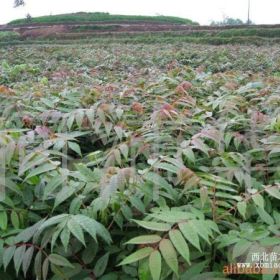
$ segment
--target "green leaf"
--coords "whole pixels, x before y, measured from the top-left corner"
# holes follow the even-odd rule
[[[208,196],[208,188],[206,187],[201,187],[200,190],[200,195],[201,205],[203,208],[206,202],[207,202]]]
[[[60,238],[65,250],[66,253],[68,246],[70,238],[70,231],[68,227],[64,227],[61,233],[60,234]]]
[[[191,143],[193,146],[195,148],[201,151],[207,155],[208,156],[209,147],[200,139],[198,138],[193,138],[191,142]]]
[[[85,264],[90,264],[94,259],[96,257],[97,251],[99,251],[98,245],[97,243],[93,241],[94,242],[90,242],[85,249],[86,250],[83,250],[81,258]]]
[[[114,127],[114,132],[115,130],[117,137],[118,135],[119,140],[122,140],[122,136],[124,131],[123,131],[122,127],[121,127],[117,125],[115,126]]]
[[[171,229],[171,225],[162,223],[148,221],[144,221],[132,220],[142,227],[150,230],[161,231],[169,231]]]
[[[256,206],[257,206],[263,209],[264,207],[264,201],[263,197],[259,194],[252,194],[252,198]]]
[[[77,124],[79,128],[80,129],[82,125],[84,117],[84,111],[81,109],[77,110],[76,109],[75,115],[75,119]]]
[[[145,213],[145,206],[141,200],[141,199],[135,196],[131,196],[133,197],[130,197],[130,201],[133,206],[142,213]]]
[[[43,280],[47,280],[48,273],[49,267],[49,260],[50,259],[46,258],[43,263],[42,268],[42,272]]]
[[[196,172],[196,174],[200,177],[206,179],[204,180],[199,181],[203,184],[208,182],[208,184],[206,185],[213,186],[219,186],[219,184],[222,190],[223,188],[227,186],[234,186],[236,187],[237,185],[231,181],[227,180],[222,177],[214,175],[210,173],[202,173]],[[232,192],[238,192],[234,189],[230,188],[226,188],[224,189]],[[211,182],[212,180],[212,184]]]
[[[39,231],[43,231],[44,229],[53,225],[55,225],[60,223],[69,217],[69,214],[59,214],[61,215],[54,216],[40,224],[39,228],[38,226]],[[33,233],[35,229],[36,231],[36,226],[33,230],[32,228],[32,231]]]
[[[161,270],[161,255],[157,249],[150,254],[149,261],[149,266],[152,277],[153,280],[160,280]]]
[[[205,222],[209,228],[213,230],[215,232],[219,234],[221,234],[221,233],[216,223],[211,220],[206,220]]]
[[[138,278],[136,279],[143,280],[151,280],[151,275],[149,265],[149,259],[147,258],[140,260],[138,266],[138,276],[137,274]]]
[[[162,162],[163,163],[157,163],[153,165],[153,167],[167,171],[171,172],[172,173],[177,174],[177,172],[178,172],[180,168],[178,168],[178,167],[171,164]]]
[[[48,172],[57,168],[57,165],[49,163],[45,163],[44,165],[38,167],[31,171],[25,179],[25,181],[32,177],[37,176],[35,175],[40,175],[40,174]]]
[[[86,182],[95,182],[99,180],[100,179],[97,172],[98,172],[98,169],[95,169],[95,171],[93,171],[89,168],[84,165],[85,164],[80,163],[79,164],[75,164],[76,169],[78,170],[80,174],[83,178],[82,179]]]
[[[191,267],[189,267],[187,271],[181,275],[181,280],[191,280],[194,276],[199,275],[201,274],[204,269],[205,269],[209,262],[208,260],[202,262],[193,264]],[[209,278],[212,280],[218,280],[221,278]],[[204,278],[207,280],[208,280],[208,278]]]
[[[280,193],[279,188],[278,186],[275,186],[271,187],[266,187],[265,190],[268,194],[280,200]]]
[[[72,234],[85,246],[87,245],[85,245],[84,234],[82,228],[79,223],[77,223],[74,219],[70,219],[67,224],[67,226]]]
[[[263,221],[269,225],[273,225],[274,224],[274,220],[273,219],[263,208],[257,207],[256,208],[257,212],[260,217]]]
[[[223,272],[218,272],[215,271],[211,272],[202,272],[202,273],[191,278],[189,279],[194,280],[203,280],[207,279],[216,280],[231,280],[228,277],[223,274]]]
[[[16,251],[16,246],[12,246],[8,247],[8,248],[4,250],[3,257],[3,261],[4,269],[6,270],[7,267],[14,255],[15,249]]]
[[[15,152],[15,150],[16,146],[14,142],[10,142],[9,144],[5,146],[5,162],[6,164],[10,164],[10,163]]]
[[[5,211],[1,211],[0,214],[0,228],[5,231],[7,229],[8,221],[7,213]]]
[[[26,274],[30,266],[34,251],[34,247],[32,246],[28,248],[25,253],[24,256],[22,264],[22,267],[24,275],[26,278]]]
[[[53,249],[56,244],[56,242],[58,238],[60,233],[65,226],[67,221],[63,221],[56,229],[57,230],[53,232],[51,236],[51,251],[53,251]]]
[[[54,177],[53,177],[45,187],[44,190],[44,199],[45,199],[49,196],[47,195],[52,195],[55,190],[66,180],[66,177],[64,176],[59,175]]]
[[[30,227],[28,227],[22,231],[16,236],[15,241],[18,242],[26,242],[31,239],[34,235],[36,233],[38,233],[39,229],[45,222],[45,220],[43,219],[38,222]]]
[[[86,115],[91,124],[93,125],[95,118],[94,119],[95,114],[95,110],[93,109],[89,109],[85,111],[86,113]]]
[[[40,250],[37,254],[35,258],[34,265],[35,275],[36,275],[38,280],[42,279],[42,269],[41,271],[42,267],[42,251]]]
[[[166,239],[162,239],[159,245],[159,248],[162,255],[164,259],[167,264],[176,275],[178,276],[178,261],[177,257],[176,252],[170,240]]]
[[[100,258],[98,260],[95,265],[94,269],[94,273],[96,277],[99,277],[103,275],[107,267],[110,254],[111,253],[107,253]]]
[[[111,239],[110,233],[108,231],[104,226],[93,219],[90,218],[84,215],[75,215],[73,218],[76,222],[80,224],[84,230],[88,232],[95,241],[96,241],[96,234],[102,238],[103,240],[109,244],[112,240]]]
[[[185,221],[190,219],[194,219],[195,217],[196,216],[192,213],[174,210],[165,210],[158,213],[154,213],[149,215],[149,216],[154,218],[168,223],[172,223],[172,224]]]
[[[127,145],[125,144],[121,144],[119,147],[120,150],[123,156],[126,160],[128,159],[129,149]]]
[[[67,120],[67,126],[70,131],[71,129],[75,119],[75,115],[74,114],[70,114]]]
[[[126,242],[125,244],[151,244],[159,242],[161,239],[161,237],[157,235],[144,235],[142,236],[138,236],[140,237],[133,238]]]
[[[74,268],[74,266],[64,257],[57,254],[50,254],[48,257],[49,260],[52,264],[64,267]]]
[[[176,249],[185,260],[190,264],[190,256],[189,247],[184,238],[179,230],[174,229],[174,230],[169,231],[169,237],[173,244]]]
[[[199,239],[198,233],[196,231],[193,227],[189,222],[185,222],[183,223],[179,223],[179,228],[182,233],[184,236],[188,241],[190,243],[201,252],[200,244]]]
[[[30,154],[23,159],[19,168],[18,176],[22,176],[25,172],[31,169],[36,166],[38,166],[43,163],[47,160],[47,158],[46,156],[34,153],[32,154]],[[35,159],[31,161],[30,161],[33,157]]]
[[[80,195],[76,197],[71,201],[69,208],[69,213],[72,214],[77,214],[79,211],[83,203],[84,196],[82,195]]]
[[[81,149],[79,145],[77,143],[73,142],[68,142],[68,144],[69,148],[75,152],[79,155],[82,156]]]
[[[240,214],[244,219],[246,218],[246,214],[247,204],[245,201],[241,201],[237,203],[237,208]]]
[[[260,240],[259,241],[261,246],[266,246],[266,247],[280,244],[280,238],[278,237],[266,237],[268,238],[264,238]]]
[[[15,250],[13,258],[14,262],[15,269],[16,271],[17,276],[21,265],[22,264],[25,253],[25,251],[26,247],[24,246],[20,246]]]
[[[104,126],[106,133],[107,137],[111,136],[110,135],[110,133],[113,127],[113,124],[110,122],[106,122],[105,121]]]
[[[211,231],[208,227],[208,224],[203,220],[192,220],[190,221],[189,222],[190,226],[197,232],[199,236],[205,240],[210,246],[211,244],[209,240],[209,236],[207,235],[211,235]]]
[[[98,235],[99,236],[108,244],[110,244],[112,241],[109,231],[102,225],[104,224],[99,223],[95,221],[94,220],[96,230]]]
[[[114,272],[110,272],[112,273],[109,273],[101,277],[100,280],[119,280],[119,279],[118,275]],[[91,280],[87,278],[85,279],[83,280]]]
[[[192,149],[190,148],[186,148],[182,150],[183,154],[187,157],[188,160],[194,163],[195,163],[195,155]]]
[[[11,214],[11,221],[14,228],[18,229],[20,224],[19,221],[19,219],[17,213],[14,211],[12,211]]]
[[[69,197],[73,195],[75,191],[75,187],[74,189],[73,187],[69,185],[64,187],[63,187],[60,192],[56,195],[56,197],[54,205],[54,209],[59,205],[69,198]]]
[[[148,256],[153,252],[153,248],[149,247],[146,247],[142,248],[128,256],[118,265],[125,265],[136,262],[147,257]]]
[[[262,276],[262,280],[274,280],[276,275],[277,274],[263,274]]]
[[[245,239],[243,239],[241,240],[234,245],[232,254],[232,258],[234,258],[234,259],[238,257],[243,255],[252,245],[252,242],[249,241]]]
[[[152,172],[149,172],[144,175],[144,179],[149,181],[165,190],[168,193],[174,198],[178,195],[177,194],[175,190],[173,189],[172,185],[169,184],[163,177],[156,173]]]
[[[96,234],[102,238],[108,244],[112,242],[110,234],[106,228],[100,223],[91,218],[88,217],[84,215],[71,215],[72,219],[77,223],[94,238],[95,241],[96,239]]]

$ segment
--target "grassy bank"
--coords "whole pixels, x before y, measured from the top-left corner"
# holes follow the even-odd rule
[[[112,15],[108,13],[86,13],[83,12],[79,13],[67,14],[44,16],[32,18],[32,23],[48,24],[59,23],[64,23],[87,22],[106,22],[129,21],[145,21],[157,23],[185,24],[196,25],[198,24],[188,19],[181,18],[177,17],[167,16],[148,16],[126,15]],[[26,19],[18,19],[8,23],[11,25],[19,25],[27,23]]]
[[[256,27],[256,28],[233,29],[219,31],[217,35],[220,37],[237,37],[235,36],[244,37],[254,36],[270,38],[275,38],[280,37],[280,29],[278,28],[260,28]]]
[[[113,43],[136,44],[148,44],[159,43],[163,44],[178,43],[182,42],[183,43],[207,44],[216,45],[238,44],[247,45],[254,45],[258,46],[263,45],[277,44],[280,43],[280,38],[268,38],[256,36],[239,36],[231,37],[209,36],[191,36],[187,35],[166,33],[158,34],[151,33],[143,34],[109,34],[90,36],[86,37],[82,37],[77,33],[68,33],[58,38],[39,38],[35,39],[33,38],[24,40],[17,38],[9,40],[0,40],[0,46],[12,45],[31,44],[81,44],[88,43],[92,44],[99,43],[109,44]]]
[[[8,42],[16,40],[20,40],[20,34],[16,32],[10,31],[0,31],[0,43],[4,42]]]

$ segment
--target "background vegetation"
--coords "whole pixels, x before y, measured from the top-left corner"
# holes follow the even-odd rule
[[[80,13],[66,14],[46,16],[36,17],[32,19],[33,23],[64,23],[87,22],[103,22],[126,21],[145,21],[159,23],[185,24],[197,25],[198,24],[188,19],[181,18],[177,17],[167,16],[148,16],[112,15],[108,13],[103,13],[99,12],[91,13],[82,12]],[[27,19],[19,19],[10,22],[9,24],[12,25],[25,24]]]
[[[241,20],[242,19],[234,18],[226,17],[224,20],[220,21],[212,21],[210,25],[213,26],[223,26],[232,25],[230,26],[239,25],[244,25],[248,24],[248,22],[246,23]],[[254,24],[251,22],[249,22],[249,24]]]
[[[16,40],[20,40],[20,34],[16,32],[12,31],[0,31],[0,42],[8,42]]]

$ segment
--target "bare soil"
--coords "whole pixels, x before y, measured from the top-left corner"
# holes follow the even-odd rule
[[[171,24],[148,22],[135,22],[132,21],[128,22],[112,22],[80,23],[46,24],[27,24],[18,26],[4,25],[0,25],[0,31],[16,31],[24,38],[41,38],[72,37],[74,38],[90,36],[96,34],[127,33],[157,32],[182,32],[185,34],[191,34],[192,32],[203,31],[216,32],[227,29],[258,28],[280,28],[280,25],[253,25],[249,26],[245,25],[237,26],[223,26],[219,27],[213,26],[196,26],[175,24]]]

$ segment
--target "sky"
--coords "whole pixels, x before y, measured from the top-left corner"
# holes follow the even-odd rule
[[[201,24],[208,24],[213,20],[222,20],[225,16],[239,18],[246,22],[247,18],[247,10],[248,0],[26,0],[26,6],[18,8],[13,8],[13,0],[0,0],[0,24],[4,24],[14,19],[23,18],[29,13],[32,17],[44,15],[57,14],[75,12],[108,12],[112,14],[143,15],[164,15],[184,17],[198,22]],[[257,24],[271,24],[280,23],[280,0],[251,0],[251,20]]]

